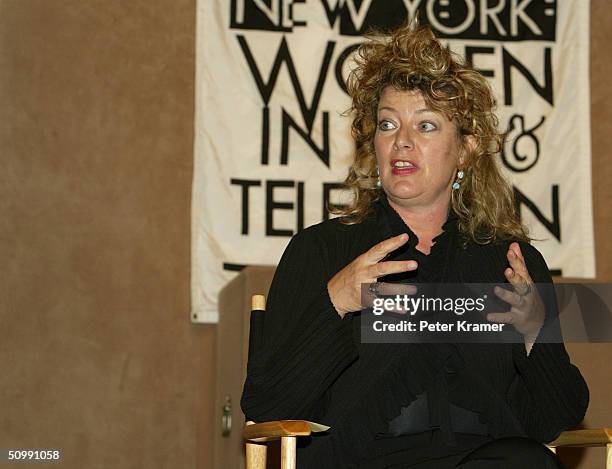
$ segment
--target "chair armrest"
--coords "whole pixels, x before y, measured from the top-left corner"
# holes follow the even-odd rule
[[[258,423],[247,422],[243,431],[243,439],[250,442],[257,442],[257,443],[276,440],[283,437],[289,437],[308,436],[314,433],[327,431],[330,427],[316,423],[303,420],[282,420],[278,421],[273,421]]]
[[[600,428],[598,429],[586,429],[567,431],[561,433],[559,437],[552,442],[546,444],[546,446],[553,448],[560,447],[567,447],[572,446],[576,447],[597,446],[605,446],[612,443],[612,428]]]

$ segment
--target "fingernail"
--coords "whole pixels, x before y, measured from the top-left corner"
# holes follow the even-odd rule
[[[509,256],[511,257],[515,257],[515,254],[513,250],[510,250],[509,252]]]
[[[416,269],[418,265],[416,261],[409,261],[408,264],[408,268],[412,269]]]
[[[400,240],[404,241],[405,240],[408,238],[408,234],[406,233],[404,233],[400,235]]]

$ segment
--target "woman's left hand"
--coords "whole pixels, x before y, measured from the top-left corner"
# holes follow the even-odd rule
[[[511,266],[504,271],[505,276],[513,287],[514,291],[507,290],[499,286],[495,286],[495,294],[504,301],[511,305],[510,311],[503,313],[489,313],[486,318],[491,322],[512,324],[517,331],[524,336],[528,354],[545,320],[545,307],[538,291],[529,273],[518,243],[512,242],[506,255]]]

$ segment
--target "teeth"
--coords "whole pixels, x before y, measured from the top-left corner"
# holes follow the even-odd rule
[[[398,168],[411,167],[415,166],[409,162],[405,161],[398,161],[396,162],[395,162],[394,166]]]

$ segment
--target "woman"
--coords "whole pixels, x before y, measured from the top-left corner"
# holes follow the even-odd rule
[[[541,445],[582,420],[588,401],[588,389],[578,370],[571,365],[563,344],[538,342],[538,335],[545,320],[545,307],[533,282],[551,282],[546,264],[529,240],[514,211],[511,191],[500,175],[495,159],[501,143],[493,110],[495,101],[485,79],[449,53],[426,28],[413,29],[407,24],[388,35],[374,35],[358,50],[356,67],[349,78],[357,156],[345,184],[355,192],[354,203],[337,218],[306,229],[291,240],[278,267],[268,298],[262,350],[250,360],[241,404],[246,415],[251,420],[306,419],[332,426],[327,435],[310,438],[298,451],[298,466],[323,468],[432,467],[559,467],[555,457]],[[488,321],[510,323],[525,339],[519,344],[362,344],[360,338],[361,284],[380,281],[373,293],[393,286],[380,280],[416,283],[509,283],[514,290],[497,294],[512,307],[509,312],[488,314]]]

